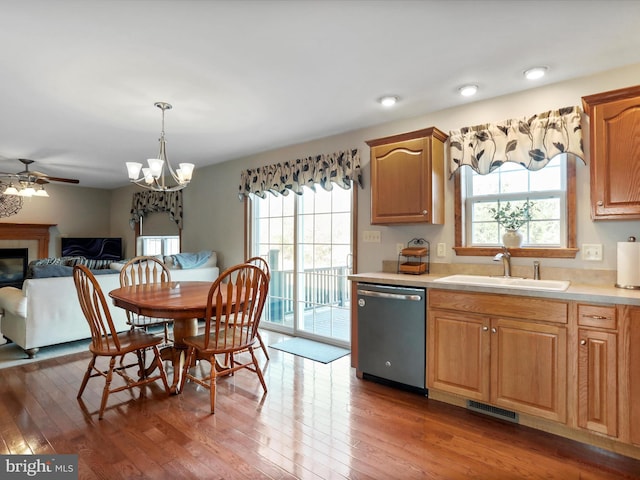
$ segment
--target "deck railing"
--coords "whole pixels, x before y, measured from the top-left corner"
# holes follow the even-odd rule
[[[305,298],[299,299],[304,302],[304,309],[310,309],[318,305],[348,306],[350,293],[347,276],[349,272],[347,266],[304,269],[301,283],[299,286]],[[283,315],[292,314],[294,310],[294,279],[296,274],[293,270],[271,271],[271,281],[269,289],[270,321],[276,321]]]

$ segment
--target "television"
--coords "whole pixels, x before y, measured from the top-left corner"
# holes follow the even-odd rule
[[[122,238],[92,237],[82,238],[74,237],[61,237],[61,256],[83,256],[88,259],[103,260],[112,260],[116,261],[122,259]]]

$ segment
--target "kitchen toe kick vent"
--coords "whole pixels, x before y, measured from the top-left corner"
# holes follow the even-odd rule
[[[484,404],[476,401],[468,400],[467,403],[467,407],[468,409],[476,412],[481,413],[501,419],[509,421],[515,423],[519,423],[519,418],[517,413],[507,410],[489,405]]]

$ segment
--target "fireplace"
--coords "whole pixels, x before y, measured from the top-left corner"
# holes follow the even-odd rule
[[[17,288],[21,288],[27,272],[28,256],[28,248],[0,248],[0,287],[12,286]]]

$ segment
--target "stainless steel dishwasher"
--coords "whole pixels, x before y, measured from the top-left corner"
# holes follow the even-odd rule
[[[426,292],[425,288],[399,287],[376,284],[358,283],[357,291],[358,313],[358,368],[363,374],[364,378],[386,380],[426,392],[425,377],[426,353]]]

